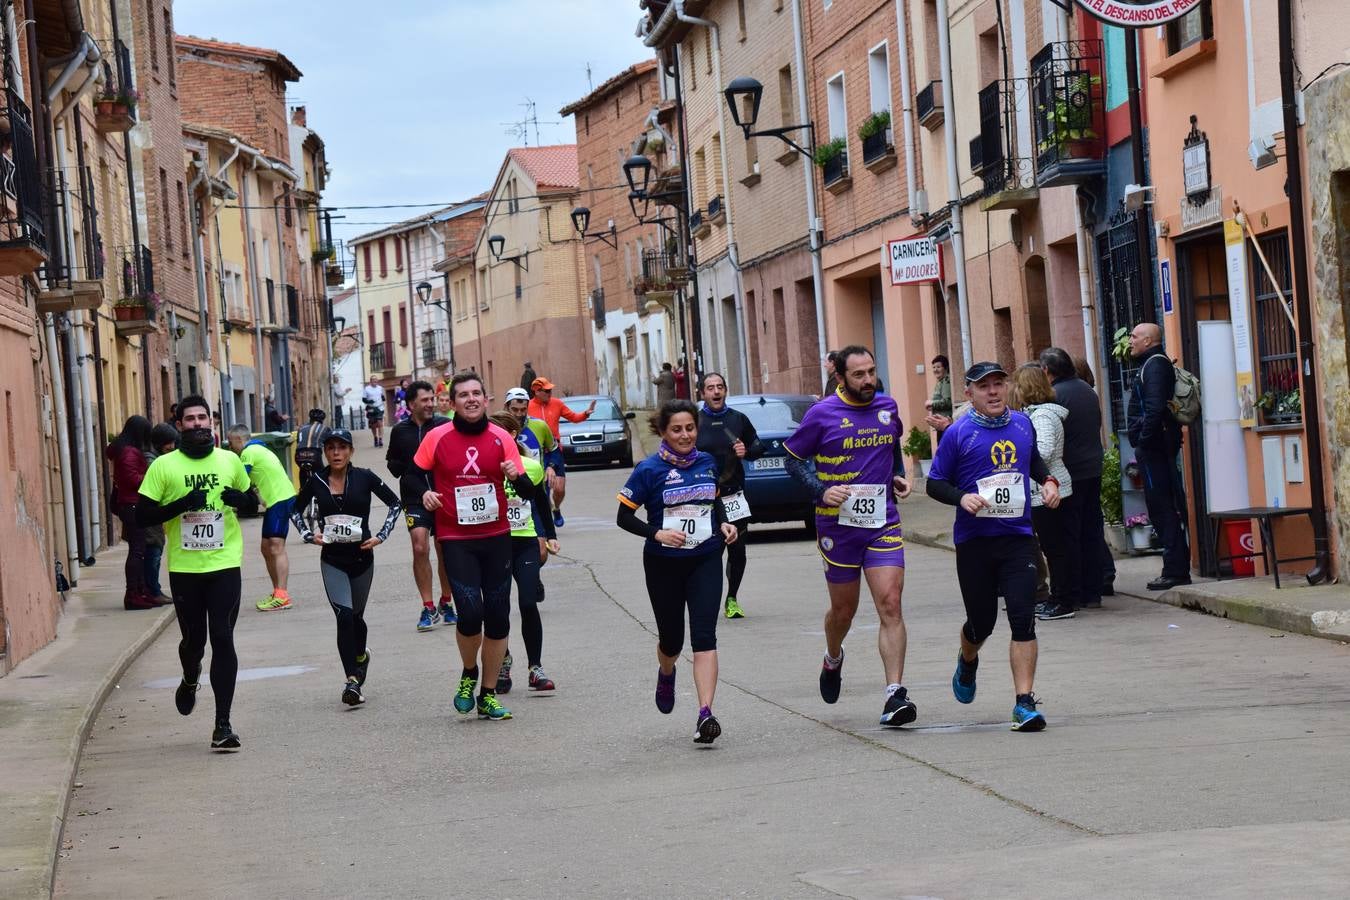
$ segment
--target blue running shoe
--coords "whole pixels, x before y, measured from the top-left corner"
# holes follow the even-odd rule
[[[477,699],[477,709],[479,718],[497,721],[512,719],[512,713],[498,701],[494,694],[484,694]]]
[[[968,704],[974,701],[977,687],[976,678],[976,672],[978,665],[978,656],[974,663],[967,663],[958,650],[958,658],[955,672],[952,678],[952,687],[954,695],[957,701],[963,704]]]
[[[460,679],[458,688],[454,698],[454,706],[457,712],[463,715],[467,715],[473,712],[475,708],[474,692],[478,679],[464,674]]]
[[[554,521],[555,527],[563,527],[565,524],[565,520],[560,510],[554,510]]]
[[[1042,713],[1037,710],[1037,699],[1030,694],[1018,695],[1012,716],[1011,730],[1022,732],[1037,732],[1043,730],[1047,723]]]
[[[432,630],[436,624],[440,620],[440,616],[434,609],[423,606],[417,628],[417,632],[426,632]]]
[[[673,667],[671,672],[668,676],[658,671],[658,680],[655,695],[655,702],[659,711],[664,714],[670,714],[674,707],[676,698],[675,691],[676,672]]]
[[[443,624],[447,626],[453,626],[457,624],[457,615],[454,609],[452,602],[446,598],[442,598],[440,602],[439,611],[439,617]]]

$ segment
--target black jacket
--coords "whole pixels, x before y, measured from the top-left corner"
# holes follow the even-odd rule
[[[432,430],[451,421],[444,416],[435,415],[420,427],[410,418],[394,425],[389,433],[386,454],[386,462],[389,472],[400,481],[400,499],[404,507],[421,507],[423,493],[428,488],[421,481],[411,484],[406,483],[405,475],[414,474],[413,458],[424,437]]]
[[[723,495],[735,493],[742,489],[744,482],[743,461],[758,459],[765,453],[765,448],[749,418],[738,410],[729,407],[723,416],[713,416],[699,408],[697,449],[710,453],[716,461],[719,473],[719,489]],[[736,456],[731,447],[738,438],[746,446],[746,454],[743,459]]]
[[[1169,404],[1174,395],[1176,379],[1175,369],[1161,345],[1152,348],[1137,360],[1140,367],[1132,385],[1128,401],[1128,436],[1133,447],[1176,453],[1182,443],[1181,427],[1172,415]]]
[[[1064,438],[1063,461],[1072,479],[1096,479],[1102,476],[1103,449],[1101,438],[1101,414],[1098,395],[1088,384],[1075,376],[1054,381],[1055,402],[1069,411],[1064,424]]]
[[[328,483],[329,467],[313,472],[301,487],[290,518],[304,540],[311,543],[314,534],[303,516],[312,499],[316,505],[320,524],[329,515],[353,515],[361,520],[361,542],[376,536],[383,541],[387,539],[398,521],[401,509],[394,492],[371,470],[355,467],[349,467],[343,495],[333,495]],[[373,551],[361,549],[360,542],[323,544],[320,559],[351,573],[362,571],[374,561]],[[378,532],[372,533],[369,520],[372,509],[372,495],[385,503],[387,507],[384,521]]]

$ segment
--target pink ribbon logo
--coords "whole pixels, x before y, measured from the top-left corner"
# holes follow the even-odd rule
[[[479,449],[475,447],[468,447],[465,454],[466,460],[463,472],[465,475],[472,474],[482,475],[481,470],[477,464],[477,460],[479,456]]]

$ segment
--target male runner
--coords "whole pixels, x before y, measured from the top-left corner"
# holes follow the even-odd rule
[[[286,543],[296,492],[295,488],[277,456],[262,442],[252,438],[248,425],[236,424],[229,429],[227,437],[231,449],[240,456],[250,481],[256,488],[265,511],[262,528],[260,549],[273,585],[272,592],[255,605],[260,612],[290,609],[293,603],[287,591],[289,566]]]
[[[967,617],[960,634],[960,648],[951,687],[958,702],[969,704],[975,697],[979,649],[996,624],[999,597],[1004,599],[1011,632],[1010,659],[1016,696],[1011,722],[1013,731],[1041,731],[1047,724],[1032,693],[1038,650],[1035,633],[1036,543],[1031,522],[1030,480],[1040,482],[1043,503],[1052,509],[1059,505],[1058,485],[1037,452],[1034,428],[1026,414],[1006,408],[1006,371],[996,362],[979,362],[965,373],[965,395],[973,404],[970,412],[950,426],[939,444],[927,483],[927,493],[936,500],[958,507],[954,526],[957,572]]]
[[[561,400],[553,397],[554,384],[545,377],[534,378],[531,387],[535,394],[528,407],[528,415],[545,421],[556,443],[560,442],[559,420],[565,417],[569,422],[578,423],[586,420],[594,411],[597,402],[592,401],[584,412],[578,413],[573,411]],[[555,527],[562,527],[565,523],[561,508],[565,493],[565,462],[560,446],[554,450],[548,463],[554,472],[551,482]]]
[[[721,373],[710,372],[704,374],[701,391],[704,403],[698,415],[697,448],[711,454],[716,462],[719,475],[719,491],[728,521],[736,526],[739,538],[727,546],[727,593],[724,605],[726,619],[744,618],[744,612],[736,598],[747,565],[745,539],[750,522],[751,510],[744,493],[744,461],[758,459],[766,451],[750,419],[743,413],[726,405],[727,386]]]
[[[372,432],[375,447],[383,447],[383,421],[385,413],[386,393],[376,377],[372,376],[369,382],[362,390],[362,398],[365,408],[368,425]]]
[[[506,394],[506,410],[522,424],[516,439],[529,457],[544,466],[546,488],[551,489],[556,473],[552,462],[561,455],[551,431],[543,420],[531,417],[528,413],[530,394],[522,388],[510,388]],[[545,526],[544,518],[552,519],[551,500],[546,493],[544,501],[531,504],[537,534],[545,534],[552,529]],[[543,603],[545,596],[545,584],[539,579],[536,603]],[[508,679],[512,660],[508,649],[503,667],[504,675]],[[543,555],[540,564],[541,568],[547,561],[547,555]]]
[[[307,481],[310,474],[323,466],[323,442],[327,428],[325,424],[326,414],[323,409],[315,408],[310,410],[308,422],[298,430],[294,457],[299,473],[299,480],[302,485]]]
[[[859,605],[860,577],[865,576],[880,619],[878,646],[888,684],[880,724],[896,727],[913,722],[918,712],[901,683],[908,639],[901,606],[904,576],[904,543],[896,500],[907,498],[911,487],[905,476],[901,446],[902,425],[895,400],[878,392],[875,359],[867,348],[855,345],[837,351],[834,360],[838,389],[812,406],[795,432],[784,443],[790,473],[815,492],[818,549],[824,559],[830,607],[825,617],[826,652],[820,676],[820,694],[827,704],[836,702],[840,692],[844,641]]]
[[[439,611],[432,598],[431,546],[434,533],[434,516],[422,506],[422,495],[426,489],[425,482],[419,478],[413,465],[413,458],[424,437],[433,429],[450,422],[448,418],[435,414],[436,395],[429,382],[418,380],[407,387],[407,401],[410,412],[410,418],[394,425],[390,432],[386,461],[387,469],[400,483],[400,497],[413,548],[413,576],[422,604],[417,628],[419,632],[431,631],[439,620],[450,626],[456,622],[449,580],[437,549],[437,570],[440,586]],[[414,477],[410,482],[404,479],[411,473]]]
[[[252,512],[255,507],[249,477],[238,455],[215,447],[211,414],[206,399],[190,394],[177,404],[178,427],[181,433],[181,449],[159,456],[150,466],[139,489],[141,500],[137,505],[137,521],[143,528],[167,522],[166,541],[171,591],[182,638],[178,650],[184,676],[174,695],[179,714],[189,715],[194,708],[208,635],[212,650],[210,681],[217,707],[211,745],[214,750],[237,750],[242,742],[229,723],[238,665],[232,634],[240,607],[243,540],[235,511]]]

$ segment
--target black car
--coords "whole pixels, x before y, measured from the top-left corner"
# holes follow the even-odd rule
[[[745,462],[745,490],[750,507],[752,522],[800,521],[809,528],[814,528],[814,502],[809,490],[790,476],[786,469],[787,452],[782,444],[795,430],[816,399],[808,395],[788,394],[765,394],[761,395],[735,395],[727,398],[727,403],[750,419],[767,452],[759,459]]]
[[[577,424],[562,419],[559,424],[561,448],[566,465],[595,463],[605,465],[618,462],[630,468],[633,464],[632,438],[628,421],[636,417],[632,412],[624,413],[613,398],[605,395],[580,395],[563,398],[566,406],[575,412],[584,411],[593,400],[597,404],[588,419]]]

